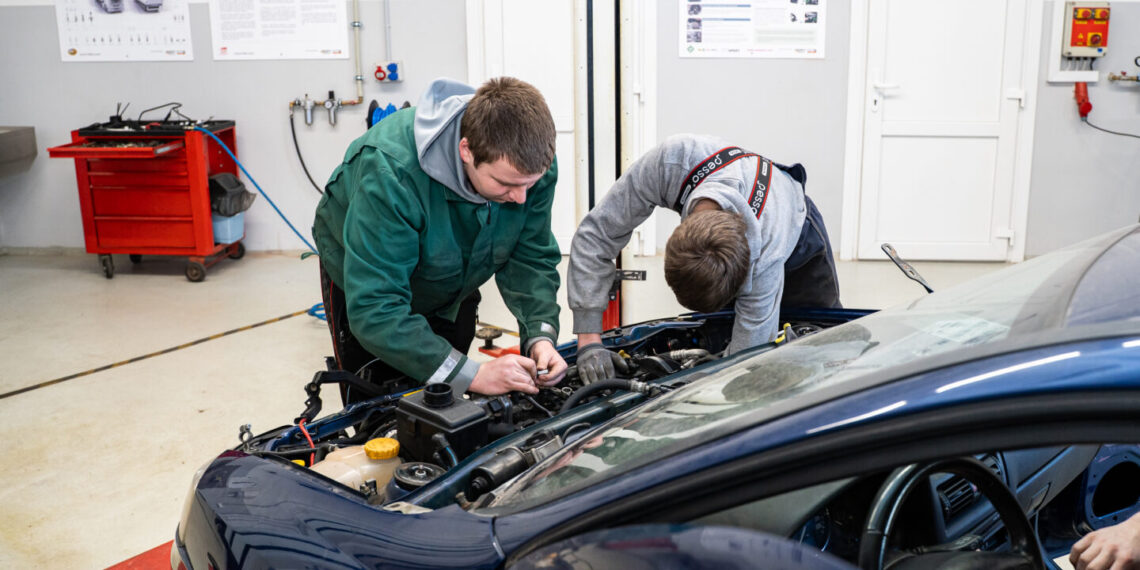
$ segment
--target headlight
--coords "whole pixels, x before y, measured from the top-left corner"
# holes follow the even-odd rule
[[[185,498],[183,508],[179,520],[178,533],[180,541],[185,542],[185,530],[190,511],[194,501],[197,487],[207,468],[213,463],[213,458],[202,465],[194,474],[192,478],[187,497]]]

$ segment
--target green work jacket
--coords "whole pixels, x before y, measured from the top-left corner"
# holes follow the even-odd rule
[[[454,321],[461,302],[493,276],[507,306],[517,319],[522,344],[542,336],[556,343],[559,307],[555,299],[560,280],[556,269],[562,255],[549,225],[558,169],[555,162],[529,191],[525,203],[471,203],[429,176],[420,168],[413,132],[414,108],[405,109],[381,121],[350,145],[343,162],[333,173],[317,209],[313,233],[324,268],[333,281],[345,291],[350,329],[364,347],[381,360],[421,382],[452,381],[467,362],[467,355],[453,350],[447,341],[432,332],[425,317],[434,315]]]

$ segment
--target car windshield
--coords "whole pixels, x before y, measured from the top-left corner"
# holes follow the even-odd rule
[[[1132,285],[1140,280],[1140,232],[1118,232],[1005,268],[973,281],[806,337],[774,350],[742,354],[689,372],[704,377],[613,420],[603,428],[573,443],[497,491],[488,507],[512,510],[542,503],[664,457],[805,407],[824,389],[836,396],[866,387],[856,380],[903,364],[910,375],[923,361],[958,350],[1050,329],[1140,317],[1140,302]],[[1125,274],[1123,284],[1113,271],[1092,270],[1103,259]],[[1116,306],[1116,312],[1103,312],[1103,306]],[[1105,254],[1106,245],[1120,241]],[[1108,284],[1088,282],[1107,279]]]

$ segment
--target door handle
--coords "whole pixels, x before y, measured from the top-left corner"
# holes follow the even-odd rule
[[[901,86],[897,84],[890,84],[886,83],[876,82],[872,84],[873,88],[881,93],[890,90],[899,89]]]

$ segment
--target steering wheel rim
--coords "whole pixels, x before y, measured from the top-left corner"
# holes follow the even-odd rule
[[[1006,528],[1012,551],[1023,555],[1037,568],[1046,569],[1043,555],[1033,528],[1013,493],[998,476],[978,460],[968,457],[942,460],[921,465],[914,464],[896,469],[886,479],[875,496],[861,539],[858,561],[860,568],[882,570],[888,550],[888,539],[899,521],[901,509],[906,500],[919,484],[935,473],[949,473],[957,475],[976,485],[982,496],[986,497],[994,507]]]

